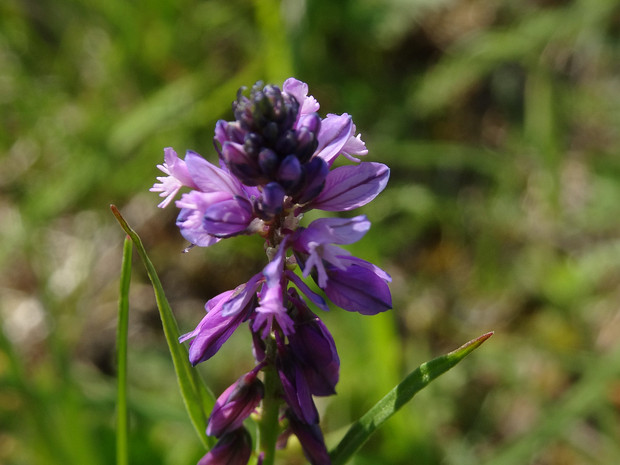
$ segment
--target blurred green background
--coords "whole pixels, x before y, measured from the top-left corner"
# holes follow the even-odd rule
[[[107,208],[114,202],[141,235],[160,275],[183,332],[194,328],[209,297],[245,281],[265,264],[260,241],[246,236],[181,255],[185,244],[174,225],[175,209],[157,210],[158,196],[149,192],[166,146],[196,150],[214,162],[213,131],[216,119],[231,119],[230,104],[238,87],[261,79],[279,84],[292,75],[306,82],[322,106],[321,113],[351,113],[370,151],[367,160],[387,163],[393,170],[387,190],[364,209],[374,227],[351,251],[384,267],[393,277],[394,311],[369,318],[335,309],[323,316],[336,340],[343,364],[338,396],[318,401],[328,444],[334,444],[349,425],[415,366],[489,330],[497,332],[482,348],[419,395],[366,444],[351,464],[537,465],[620,464],[620,3],[616,0],[254,0],[131,0],[3,0],[0,4],[0,424],[0,463],[14,465],[102,465],[114,462],[116,304],[123,234]],[[184,411],[150,287],[141,266],[136,261],[131,296],[129,368],[131,464],[191,465],[204,453]],[[201,371],[217,394],[252,364],[249,334],[243,329]],[[281,464],[304,463],[294,443]]]

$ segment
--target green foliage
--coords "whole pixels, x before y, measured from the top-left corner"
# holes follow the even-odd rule
[[[388,421],[350,462],[357,465],[381,463],[463,465],[485,463],[620,463],[617,377],[619,260],[617,200],[620,196],[619,9],[616,0],[530,1],[441,0],[175,1],[142,2],[61,0],[29,2],[6,0],[0,4],[0,313],[0,462],[14,465],[105,464],[114,462],[116,368],[114,354],[121,238],[107,207],[116,202],[144,241],[181,328],[188,331],[201,319],[205,300],[246,280],[265,264],[259,242],[247,237],[181,255],[185,246],[174,227],[174,208],[157,210],[158,198],[149,192],[166,146],[196,150],[213,161],[212,137],[215,120],[229,116],[236,89],[260,79],[280,81],[291,74],[307,82],[326,113],[351,113],[369,148],[368,158],[393,167],[388,189],[364,210],[374,227],[351,251],[386,268],[393,276],[394,312],[366,319],[334,309],[323,317],[335,338],[343,363],[337,398],[319,402],[329,446],[335,446],[348,428],[411,369],[478,333],[495,329],[494,341],[427,388]],[[147,275],[140,268],[133,270],[130,304],[128,361],[129,463],[194,464],[204,450],[185,414]],[[200,371],[218,394],[251,362],[247,334],[238,334]],[[299,461],[299,447],[290,441],[290,462]]]

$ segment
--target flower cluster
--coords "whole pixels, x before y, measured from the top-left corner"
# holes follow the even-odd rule
[[[219,157],[219,167],[189,150],[182,161],[171,147],[165,149],[165,163],[157,166],[165,173],[151,189],[165,198],[158,206],[165,207],[176,197],[182,187],[190,188],[175,203],[181,209],[176,222],[183,236],[195,246],[209,246],[225,238],[242,234],[258,234],[265,239],[269,263],[245,283],[206,302],[206,314],[194,331],[182,336],[181,341],[190,340],[190,362],[195,365],[211,358],[242,323],[247,322],[251,331],[256,367],[240,378],[219,397],[209,420],[207,434],[218,438],[218,444],[201,460],[200,465],[221,463],[246,464],[251,454],[251,440],[242,423],[261,403],[266,390],[257,374],[268,369],[276,370],[279,381],[278,395],[284,405],[281,418],[288,429],[281,434],[296,434],[311,464],[329,464],[329,458],[318,423],[319,416],[312,397],[334,395],[339,375],[339,359],[334,341],[327,328],[308,306],[308,300],[321,310],[328,310],[326,300],[307,285],[303,278],[311,277],[332,303],[346,310],[369,315],[391,309],[390,276],[373,264],[353,256],[340,246],[359,241],[371,226],[365,216],[320,218],[303,227],[300,223],[304,213],[314,209],[335,212],[351,211],[371,201],[385,188],[390,171],[384,164],[359,161],[368,152],[349,114],[318,116],[319,104],[309,93],[306,84],[290,77],[282,86],[256,84],[248,91],[241,88],[233,105],[234,121],[217,121],[214,144]],[[334,165],[338,157],[347,158],[352,164]]]

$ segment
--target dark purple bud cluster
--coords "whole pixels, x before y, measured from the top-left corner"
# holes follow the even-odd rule
[[[299,116],[300,105],[295,97],[280,90],[277,86],[269,85],[264,86],[259,82],[253,86],[248,97],[241,88],[233,105],[235,122],[219,121],[215,139],[217,148],[223,161],[231,173],[247,186],[261,186],[264,194],[256,201],[256,209],[259,216],[268,220],[278,214],[281,210],[284,197],[288,196],[293,203],[302,204],[317,196],[321,190],[328,172],[328,165],[321,157],[313,157],[319,143],[318,136],[321,126],[321,117],[315,112]]]

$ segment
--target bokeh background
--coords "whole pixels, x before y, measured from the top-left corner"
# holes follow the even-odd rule
[[[0,463],[9,465],[105,465],[114,462],[115,342],[118,282],[123,234],[107,208],[115,203],[142,237],[158,270],[182,331],[189,331],[201,319],[205,300],[246,280],[265,264],[261,242],[245,236],[182,255],[185,245],[174,225],[175,209],[157,210],[158,196],[149,192],[166,146],[196,150],[214,162],[213,130],[216,119],[231,119],[230,105],[238,88],[261,79],[280,84],[291,74],[307,82],[323,113],[351,113],[370,150],[367,160],[387,163],[393,170],[387,190],[362,210],[374,222],[370,233],[350,251],[385,268],[393,277],[394,311],[371,318],[334,309],[324,317],[336,340],[343,364],[337,397],[318,400],[328,444],[334,444],[349,425],[415,366],[491,329],[496,335],[466,360],[416,397],[367,443],[351,464],[535,465],[620,464],[620,3],[616,0],[134,0],[3,0],[0,4],[0,456]],[[138,261],[132,282],[129,354],[132,464],[181,465],[194,463],[204,453],[184,411],[150,287]],[[201,371],[217,394],[252,364],[249,335],[243,329]],[[303,464],[298,447],[293,443],[281,464]]]

